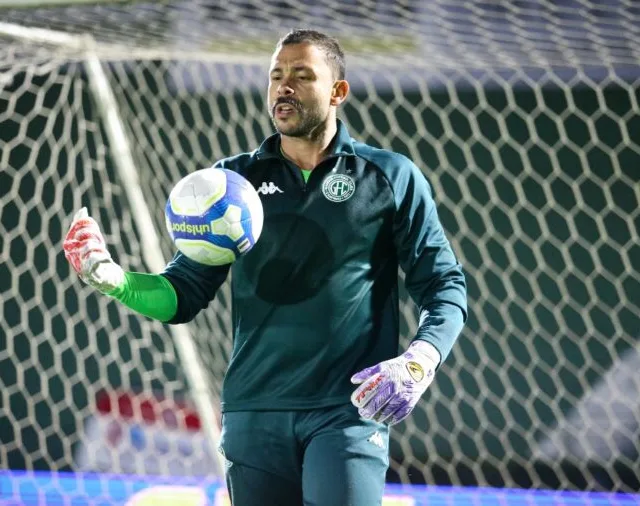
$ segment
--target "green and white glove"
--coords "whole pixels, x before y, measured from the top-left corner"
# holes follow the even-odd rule
[[[107,249],[104,238],[96,221],[88,215],[87,209],[83,207],[74,215],[72,223],[63,243],[64,254],[72,267],[83,281],[101,292],[107,294],[123,284],[125,280],[125,274],[122,268],[112,260],[111,256]]]

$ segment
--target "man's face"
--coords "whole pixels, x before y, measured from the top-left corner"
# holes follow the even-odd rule
[[[268,101],[270,116],[277,131],[284,135],[292,137],[307,137],[313,134],[317,127],[326,121],[330,111],[330,101],[335,80],[332,70],[323,51],[310,43],[285,45],[275,52],[272,58],[269,74]]]

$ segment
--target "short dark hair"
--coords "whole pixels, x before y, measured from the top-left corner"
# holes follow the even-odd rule
[[[319,48],[325,53],[328,63],[332,68],[336,77],[341,80],[345,78],[346,70],[345,55],[337,39],[315,30],[305,29],[297,29],[289,32],[278,41],[277,48],[288,45],[304,43],[309,43]]]

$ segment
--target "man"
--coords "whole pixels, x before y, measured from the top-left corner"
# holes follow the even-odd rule
[[[449,353],[466,319],[466,292],[464,276],[440,224],[429,185],[420,170],[407,157],[353,141],[336,114],[349,92],[343,53],[336,40],[313,30],[296,30],[279,40],[269,70],[268,105],[276,132],[256,150],[219,161],[214,166],[239,172],[257,188],[274,189],[261,192],[266,224],[255,248],[232,264],[234,348],[222,391],[223,428],[221,447],[228,462],[227,483],[234,506],[370,506],[381,504],[388,461],[388,426],[405,419],[432,381],[436,370]],[[188,322],[213,299],[231,267],[206,267],[177,254],[160,276],[125,272],[111,260],[97,225],[83,210],[76,217],[63,248],[81,278],[142,314],[170,323]],[[420,327],[409,349],[399,356],[398,265],[404,270],[406,287],[421,310]]]

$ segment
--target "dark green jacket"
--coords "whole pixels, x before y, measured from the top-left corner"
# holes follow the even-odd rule
[[[305,183],[300,170],[280,154],[280,135],[269,136],[257,150],[218,161],[214,166],[242,173],[259,192],[265,212],[264,230],[256,246],[232,265],[233,321],[234,341],[233,352],[224,383],[222,409],[227,411],[246,410],[282,410],[316,408],[347,403],[354,388],[349,377],[361,369],[399,354],[398,265],[404,270],[406,288],[422,312],[417,337],[433,343],[445,360],[461,329],[467,312],[465,279],[439,221],[430,187],[423,173],[406,157],[354,141],[340,121],[330,156],[319,164]],[[178,297],[178,312],[170,324],[189,321],[212,300],[228,273],[229,267],[207,267],[195,263],[178,253],[163,273],[175,287]]]

